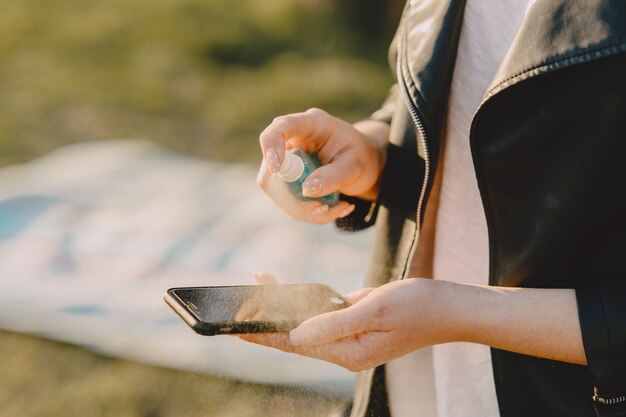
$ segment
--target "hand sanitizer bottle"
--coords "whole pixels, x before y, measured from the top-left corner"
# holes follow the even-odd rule
[[[336,205],[339,201],[339,195],[337,192],[327,195],[321,197],[311,198],[303,196],[302,191],[302,184],[311,173],[316,169],[322,165],[319,160],[314,154],[309,154],[299,149],[294,149],[286,152],[281,168],[278,174],[282,177],[291,193],[297,198],[304,201],[309,200],[316,200],[329,206]]]

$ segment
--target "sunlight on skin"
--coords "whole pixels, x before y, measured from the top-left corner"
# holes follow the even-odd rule
[[[439,280],[412,278],[387,283],[375,289],[367,288],[346,299],[352,303],[350,307],[310,318],[288,333],[239,335],[243,340],[331,362],[352,371],[369,369],[426,346],[459,341],[476,343],[523,354],[578,364],[586,364],[574,289],[559,289],[503,288],[462,284]],[[304,195],[314,197],[337,192],[372,201],[377,200],[380,175],[386,163],[389,127],[386,123],[372,121],[351,125],[319,109],[277,117],[260,135],[260,144],[265,159],[256,182],[281,209],[293,218],[318,223],[332,221],[336,213],[321,206],[287,203],[278,197],[280,192],[272,182],[272,173],[279,170],[286,150],[294,147],[317,155],[324,165],[313,172],[302,186]],[[277,283],[270,274],[257,274],[256,279],[260,284]]]
[[[296,113],[278,117],[261,133],[259,139],[264,158],[257,177],[257,184],[275,203],[278,207],[293,219],[316,223],[328,223],[348,215],[354,210],[354,206],[344,201],[330,208],[318,202],[300,201],[289,195],[282,181],[272,174],[279,171],[286,150],[297,148],[317,155],[323,165],[314,171],[303,183],[303,196],[315,198],[337,192],[373,201],[377,198],[379,177],[386,160],[388,125],[382,122],[366,121],[352,125],[331,115],[320,109],[311,109],[301,113]]]
[[[335,363],[352,371],[356,371],[369,368],[406,353],[416,348],[411,344],[407,330],[397,326],[385,317],[380,302],[381,298],[389,298],[390,287],[376,289],[372,288],[363,288],[344,297],[353,305],[343,310],[320,315],[305,321],[290,333],[257,334],[239,335],[243,340],[272,347],[284,351],[313,357]],[[258,283],[273,283],[277,282],[270,274],[255,274]],[[404,293],[404,297],[411,297],[406,290],[409,280],[396,283],[398,294]],[[405,343],[389,343],[389,332],[396,332]],[[397,312],[405,314],[400,307]],[[410,301],[405,299],[400,302]]]
[[[347,362],[342,352],[358,348],[358,339],[348,339],[339,344],[333,344],[332,346],[316,347],[297,347],[291,342],[289,333],[267,333],[265,334],[254,334],[238,335],[243,340],[253,343],[271,347],[287,352],[300,354],[329,361],[334,363]],[[374,288],[364,288],[353,292],[344,297],[350,304],[355,304],[367,296]],[[253,274],[255,281],[260,285],[272,285],[279,284],[279,281],[272,275],[266,272]],[[310,319],[304,323],[308,322],[314,319]]]
[[[574,290],[483,287],[416,278],[392,282],[376,289],[366,288],[346,298],[353,304],[348,308],[314,317],[304,322],[289,333],[239,335],[246,341],[331,362],[353,371],[369,369],[425,346],[456,341],[479,343],[519,353],[583,365],[586,361],[576,311]],[[268,274],[257,274],[259,282],[276,283],[275,279]]]
[[[348,215],[354,210],[354,206],[344,201],[330,207],[316,200],[304,201],[295,198],[289,191],[281,177],[271,172],[264,160],[260,168],[257,178],[257,183],[276,205],[293,220],[300,220],[317,224],[326,224]]]
[[[375,289],[367,288],[347,299],[353,304],[349,308],[309,318],[289,333],[239,335],[243,340],[331,362],[353,371],[368,369],[404,355],[419,348],[436,344],[459,341],[473,342],[519,353],[578,364],[586,362],[578,318],[574,290],[483,287],[430,279],[412,278],[389,283]],[[311,109],[305,112],[278,117],[259,136],[264,158],[257,180],[258,184],[280,208],[293,218],[316,223],[329,222],[346,214],[336,207],[328,209],[318,202],[298,202],[292,196],[283,197],[272,176],[279,169],[285,150],[298,148],[310,153],[316,153],[324,165],[313,172],[302,186],[304,195],[315,197],[338,191],[372,201],[378,197],[378,181],[385,163],[389,126],[381,122],[368,121],[351,125],[319,109]],[[270,274],[257,274],[258,283],[277,283]]]
[[[253,276],[255,280],[258,285],[272,285],[279,284],[279,282],[275,277],[268,273],[262,272],[264,273],[254,273]]]

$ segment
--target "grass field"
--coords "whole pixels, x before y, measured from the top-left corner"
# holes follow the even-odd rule
[[[114,138],[139,138],[153,140],[175,149],[209,158],[238,161],[258,162],[257,135],[276,115],[320,106],[348,120],[357,120],[372,111],[383,97],[391,81],[386,62],[386,39],[363,38],[340,18],[329,1],[277,0],[268,1],[240,0],[233,2],[202,0],[8,0],[0,18],[0,164],[22,161],[66,143],[87,140]]]
[[[5,0],[0,20],[0,167],[25,161],[68,143],[116,138],[138,138],[152,140],[175,150],[205,158],[258,163],[257,134],[277,115],[319,106],[352,122],[370,113],[383,98],[392,80],[386,64],[387,39],[374,39],[351,28],[330,0],[241,0],[230,2],[219,0]],[[214,377],[166,370],[101,356],[75,347],[0,331],[0,417],[184,416],[323,416],[337,404],[334,399],[295,390],[249,384]]]
[[[201,416],[230,417],[252,417],[325,416],[337,405],[337,401],[322,395],[280,387],[249,384],[216,377],[162,369],[117,359],[108,358],[71,346],[9,333],[0,332],[0,416],[32,417],[99,417],[104,416],[127,417],[153,417],[166,416],[189,417]]]

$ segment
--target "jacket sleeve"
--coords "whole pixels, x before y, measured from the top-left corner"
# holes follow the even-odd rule
[[[626,284],[613,284],[576,289],[579,317],[583,340],[589,371],[595,386],[594,406],[599,417],[609,417],[626,416]]]
[[[373,202],[350,196],[342,195],[340,199],[355,205],[355,210],[349,215],[343,218],[336,220],[336,227],[341,230],[350,231],[356,231],[366,229],[374,224],[379,205],[377,201]],[[398,97],[399,88],[396,82],[390,89],[387,97],[380,108],[373,113],[367,120],[372,120],[381,121],[390,124],[394,113]]]

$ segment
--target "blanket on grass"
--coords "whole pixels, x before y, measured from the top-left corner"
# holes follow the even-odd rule
[[[370,238],[368,232],[351,234],[336,231],[332,226],[316,226],[289,221],[255,186],[256,167],[205,161],[173,153],[143,141],[104,141],[67,146],[27,164],[0,169],[0,328],[80,345],[106,354],[179,369],[208,372],[254,382],[299,385],[349,394],[354,376],[337,366],[248,344],[230,336],[204,337],[196,335],[165,304],[162,297],[167,288],[178,286],[252,284],[252,272],[269,271],[286,283],[313,282],[327,283],[344,294],[360,287]]]

